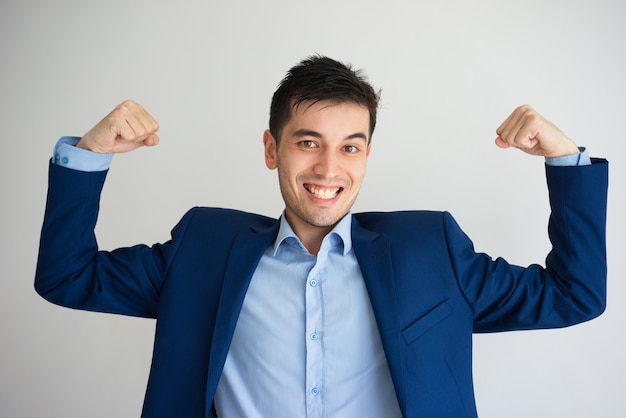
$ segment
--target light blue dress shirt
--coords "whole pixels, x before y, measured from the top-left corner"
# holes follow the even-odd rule
[[[308,417],[376,417],[393,418],[401,415],[375,319],[362,275],[352,247],[351,234],[352,215],[342,219],[324,239],[318,255],[311,255],[301,243],[283,216],[276,242],[266,250],[253,276],[245,298],[215,397],[215,406],[219,417]],[[97,154],[74,147],[79,138],[63,137],[58,141],[53,158],[54,163],[82,171],[103,171],[110,166],[112,155]],[[591,163],[587,151],[581,147],[581,153],[569,156],[546,159],[548,165],[585,165]]]
[[[351,241],[351,216],[344,217],[324,239],[317,257],[307,252],[283,215],[275,244],[266,250],[253,276],[245,298],[215,397],[215,404],[218,416],[255,418],[270,417],[401,417],[400,411],[373,311]]]

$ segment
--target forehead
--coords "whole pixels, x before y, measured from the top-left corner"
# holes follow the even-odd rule
[[[351,130],[368,132],[369,128],[369,111],[365,106],[352,102],[316,101],[306,101],[292,105],[291,117],[285,126],[285,131],[303,128],[312,128],[315,126],[322,128],[340,130]]]

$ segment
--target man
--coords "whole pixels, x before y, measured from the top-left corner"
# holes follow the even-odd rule
[[[496,144],[545,157],[552,212],[548,228],[553,245],[545,266],[518,267],[474,252],[472,245],[449,214],[436,212],[350,213],[365,174],[375,123],[379,96],[359,72],[327,57],[308,58],[291,69],[273,96],[269,129],[263,135],[266,166],[277,171],[285,209],[279,220],[233,210],[195,207],[173,228],[171,241],[149,247],[143,245],[99,253],[94,234],[99,198],[111,154],[159,144],[158,125],[145,109],[132,101],[124,102],[81,138],[62,138],[50,166],[49,190],[35,285],[38,292],[51,302],[75,308],[157,318],[153,360],[142,414],[147,417],[324,417],[476,417],[471,370],[471,333],[569,326],[593,318],[605,309],[605,221],[608,166],[605,160],[591,159],[557,128],[528,106],[518,107],[497,130]]]

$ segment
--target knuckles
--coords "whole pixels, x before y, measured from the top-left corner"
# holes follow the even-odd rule
[[[161,126],[152,118],[142,105],[132,100],[128,99],[121,103],[113,110],[109,116],[111,125],[120,126],[127,125],[131,128],[134,138],[126,138],[129,139],[142,139],[157,132]]]
[[[525,104],[518,107],[514,113],[517,113],[519,116],[521,118],[528,122],[534,122],[539,121],[543,119],[536,110],[529,105]]]

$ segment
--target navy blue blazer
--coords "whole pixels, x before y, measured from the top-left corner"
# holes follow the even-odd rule
[[[405,417],[477,417],[472,380],[472,333],[562,327],[593,319],[605,309],[606,277],[605,233],[608,162],[595,159],[590,167],[546,167],[552,212],[548,230],[553,247],[546,260],[546,268],[536,264],[524,268],[475,252],[471,242],[448,213],[422,211],[354,214],[352,230],[353,247],[368,290],[401,410]],[[180,220],[168,242],[150,247],[141,245],[108,252],[98,251],[94,230],[106,172],[84,173],[51,164],[48,195],[35,282],[36,291],[49,301],[66,307],[157,319],[153,359],[143,408],[144,417],[214,417],[213,399],[249,282],[263,251],[276,239],[278,220],[239,211],[210,208],[193,208]]]

